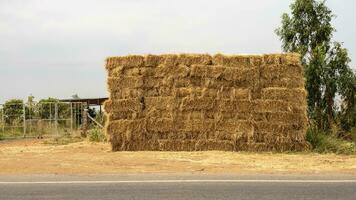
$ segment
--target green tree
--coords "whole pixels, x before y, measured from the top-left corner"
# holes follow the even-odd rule
[[[26,119],[31,119],[36,118],[36,115],[38,112],[36,108],[36,102],[34,101],[35,97],[33,95],[29,95],[26,104]]]
[[[302,63],[305,67],[306,89],[308,93],[308,111],[309,117],[316,127],[323,130],[327,130],[331,128],[335,122],[336,111],[335,98],[339,94],[346,105],[343,109],[345,115],[350,115],[354,110],[355,78],[355,74],[349,66],[350,60],[346,49],[342,47],[341,43],[332,41],[333,32],[336,31],[331,22],[334,17],[331,10],[326,6],[325,1],[309,0],[296,0],[291,5],[291,14],[284,13],[282,16],[282,25],[276,31],[282,42],[283,51],[300,53],[302,57]]]
[[[23,100],[19,99],[9,99],[11,100],[6,101],[3,106],[4,116],[5,119],[4,120],[7,125],[18,125],[18,123],[22,123],[23,121]]]
[[[341,93],[343,97],[341,107],[341,112],[339,113],[340,123],[343,130],[349,131],[354,127],[356,127],[356,77],[355,73],[352,73],[348,72],[343,78],[345,79],[340,80],[340,93]],[[356,134],[355,137],[356,139]]]
[[[58,115],[58,119],[69,118],[70,116],[70,105],[63,103],[61,103],[58,99],[49,97],[50,98],[45,99],[41,99],[38,104],[39,106],[38,110],[39,108],[40,118],[43,119],[54,119],[55,117],[55,113],[56,105],[57,103]]]

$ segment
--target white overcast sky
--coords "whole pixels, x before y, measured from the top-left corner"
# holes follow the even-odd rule
[[[0,0],[0,103],[10,98],[20,98],[24,99],[30,94],[34,95],[37,100],[48,97],[69,98],[76,93],[81,97],[96,97],[107,96],[104,62],[105,57],[116,55],[158,53],[215,53],[219,52],[230,54],[249,53],[247,54],[281,52],[281,44],[274,32],[275,28],[279,27],[281,13],[289,11],[289,5],[293,0],[146,0],[107,0],[103,1],[77,0]],[[347,47],[354,64],[356,60],[356,19],[355,15],[356,1],[352,0],[330,0],[326,3],[338,17],[333,21],[338,31],[335,35],[335,39],[341,42]]]

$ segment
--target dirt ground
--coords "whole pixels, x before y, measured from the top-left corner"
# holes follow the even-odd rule
[[[0,175],[29,174],[62,174],[69,175],[74,174],[78,175],[115,174],[163,173],[180,173],[233,174],[331,174],[356,174],[356,156],[339,155],[331,154],[299,153],[257,153],[235,152],[220,152],[216,151],[202,152],[111,152],[109,143],[91,143],[86,141],[82,142],[73,143],[66,145],[49,145],[40,140],[23,140],[21,141],[12,141],[0,142]]]

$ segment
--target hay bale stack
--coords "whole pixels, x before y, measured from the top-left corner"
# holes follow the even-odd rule
[[[255,151],[275,151],[302,150],[308,148],[304,138],[307,124],[306,113],[306,93],[304,89],[303,68],[300,63],[299,54],[276,54],[253,56],[227,56],[219,54],[212,56],[205,54],[182,54],[180,55],[158,55],[110,57],[106,61],[106,68],[108,72],[108,86],[110,97],[105,104],[105,110],[108,116],[106,131],[110,139],[114,151],[161,150],[178,151],[219,150],[238,151],[242,150]]]

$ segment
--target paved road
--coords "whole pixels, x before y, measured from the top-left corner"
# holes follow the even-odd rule
[[[45,200],[70,199],[97,200],[116,199],[133,200],[138,199],[142,200],[171,199],[176,200],[191,199],[224,199],[228,200],[245,199],[272,199],[270,200],[301,199],[326,200],[331,199],[356,200],[356,176],[329,176],[327,177],[299,176],[214,176],[191,175],[189,176],[137,175],[135,176],[65,176],[0,176],[0,200],[18,200],[22,199]]]

